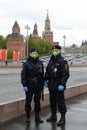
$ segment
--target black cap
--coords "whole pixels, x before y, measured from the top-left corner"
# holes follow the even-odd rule
[[[56,49],[61,50],[61,46],[57,45],[56,45],[52,47],[52,49]]]
[[[33,52],[38,52],[38,50],[34,48],[30,50],[31,54]]]

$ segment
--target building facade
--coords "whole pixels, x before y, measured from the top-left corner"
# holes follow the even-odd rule
[[[38,35],[38,28],[36,23],[35,23],[32,36],[32,40],[35,41],[37,41],[42,38],[39,36]]]
[[[25,57],[25,55],[26,47],[23,39],[21,34],[20,33],[20,28],[17,22],[16,20],[12,28],[12,34],[10,34],[6,37],[8,37],[8,42],[6,43],[7,47],[7,50],[18,51],[20,52],[20,57]]]
[[[20,28],[17,21],[16,20],[12,28],[12,34],[10,34],[7,36],[9,40],[8,41],[6,44],[7,46],[7,50],[18,51],[20,52],[20,57],[25,57],[26,55],[26,48],[27,48],[23,38],[21,34],[20,33]],[[40,39],[42,39],[46,41],[48,41],[53,47],[53,45],[57,45],[60,43],[58,42],[54,42],[53,39],[53,31],[52,33],[51,28],[50,21],[48,11],[47,12],[45,23],[44,30],[42,33],[42,38],[39,36],[38,35],[38,27],[36,23],[35,23],[32,35],[30,36],[32,36],[32,40],[37,41]]]
[[[53,39],[53,31],[52,33],[51,28],[50,21],[48,11],[47,9],[47,15],[45,20],[45,24],[44,31],[42,33],[42,39],[48,41],[50,43],[52,44],[50,45],[58,45],[60,43],[58,42],[54,42]]]
[[[52,33],[51,28],[50,21],[48,11],[47,9],[47,13],[45,21],[44,30],[42,33],[42,38],[38,35],[38,27],[36,23],[35,23],[32,35],[32,40],[37,41],[40,39],[43,39],[44,40],[49,42],[52,46],[55,45],[59,45],[59,42],[54,42],[53,39],[53,31]]]

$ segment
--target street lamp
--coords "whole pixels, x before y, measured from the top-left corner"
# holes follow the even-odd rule
[[[65,53],[65,42],[66,36],[65,35],[63,36],[64,40],[64,55]]]
[[[27,26],[25,26],[25,28],[27,31],[27,58],[28,56],[28,30],[30,30],[30,28],[27,24]]]

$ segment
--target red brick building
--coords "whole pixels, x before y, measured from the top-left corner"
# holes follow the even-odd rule
[[[38,36],[38,33],[37,24],[35,23],[32,36],[32,40],[35,41],[37,41],[42,37]]]
[[[10,34],[7,36],[9,40],[6,44],[7,46],[7,50],[18,51],[20,52],[20,57],[25,57],[25,53],[26,49],[25,50],[26,47],[23,39],[21,34],[20,33],[20,28],[16,20],[12,28],[12,34]]]
[[[24,40],[21,34],[20,33],[20,28],[17,22],[16,20],[12,28],[12,34],[10,34],[7,36],[9,40],[6,44],[7,46],[7,50],[18,51],[20,52],[20,57],[25,57],[26,55],[26,43],[25,45]],[[54,42],[53,39],[53,32],[51,31],[50,18],[49,20],[48,10],[47,12],[47,16],[46,17],[44,31],[42,32],[42,39],[46,41],[47,41],[53,45],[57,45],[60,43],[58,42]],[[39,37],[38,34],[37,24],[35,23],[33,31],[32,38],[34,41],[39,41],[37,40],[41,39],[40,35]]]
[[[48,9],[47,11],[47,16],[46,17],[44,31],[42,33],[42,39],[48,41],[53,45],[58,45],[60,43],[58,42],[54,42],[53,39],[53,32],[51,31],[50,18],[49,20]]]
[[[48,10],[47,12],[47,16],[46,17],[44,31],[42,33],[42,38],[43,40],[47,41],[53,45],[57,45],[60,43],[58,42],[54,42],[53,39],[53,32],[51,31],[50,18],[49,20]],[[37,40],[41,39],[40,35],[39,37],[38,35],[38,31],[37,24],[35,23],[33,31],[32,38],[34,41],[39,41]]]

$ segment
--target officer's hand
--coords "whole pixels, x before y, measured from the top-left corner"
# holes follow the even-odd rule
[[[64,86],[63,85],[59,85],[57,89],[60,91],[63,91],[64,90]]]
[[[26,86],[24,86],[23,89],[26,93],[28,91],[28,87]]]

